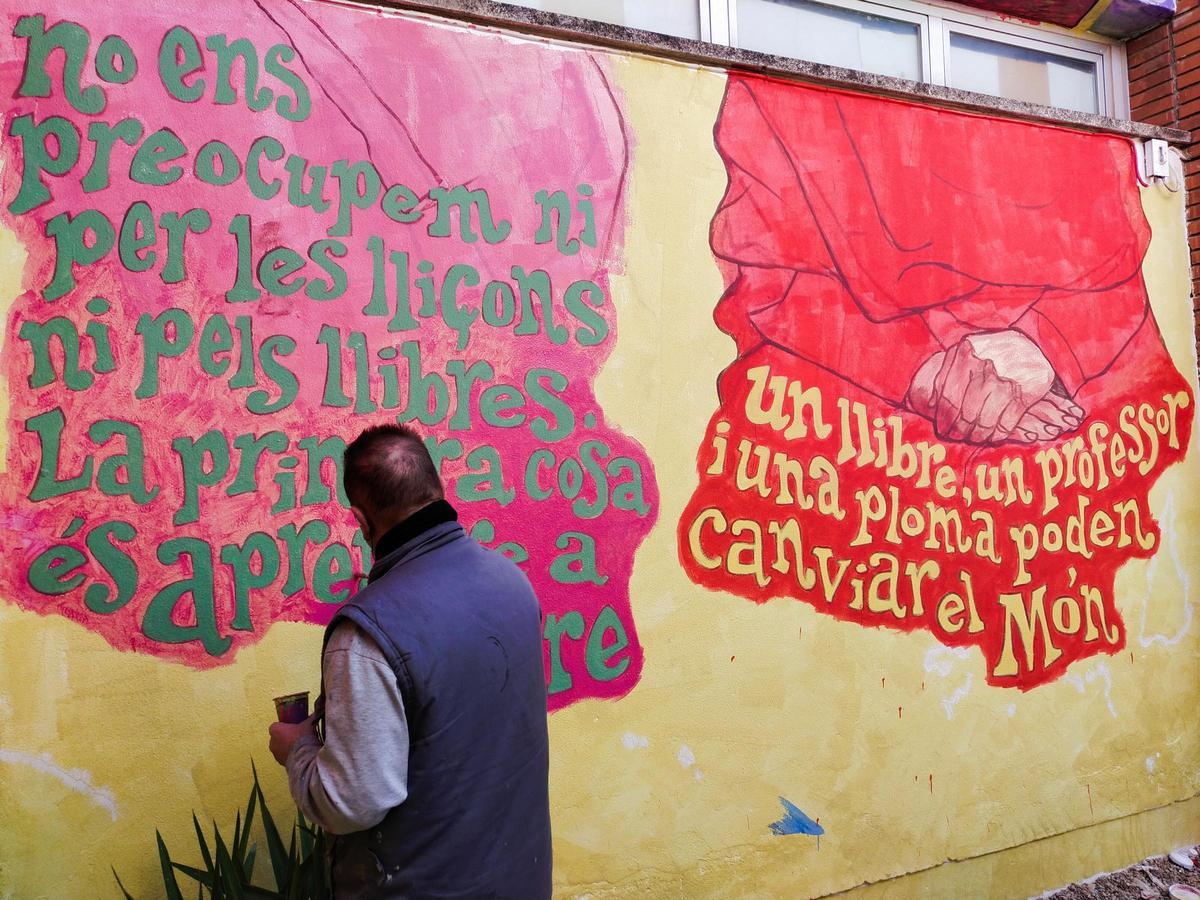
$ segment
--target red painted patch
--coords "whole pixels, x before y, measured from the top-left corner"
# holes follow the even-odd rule
[[[1059,677],[1074,660],[1123,649],[1127,630],[1112,596],[1115,574],[1129,559],[1154,555],[1161,538],[1146,498],[1157,477],[1186,452],[1193,418],[1191,390],[1168,357],[1149,306],[1140,268],[1149,238],[1127,140],[995,120],[740,76],[731,80],[715,135],[731,181],[711,228],[728,286],[714,314],[720,328],[735,338],[739,354],[718,382],[720,402],[698,454],[699,486],[679,521],[679,555],[693,581],[756,601],[790,595],[836,618],[872,627],[929,631],[946,645],[981,647],[991,684],[1028,689]],[[959,363],[997,334],[1050,372],[1033,394],[1023,373],[996,376],[1015,356],[977,362],[952,396]],[[1062,432],[1052,437],[1028,432],[1030,417],[1054,405]],[[915,400],[912,389],[932,360],[931,400]],[[998,424],[983,429],[989,407]]]

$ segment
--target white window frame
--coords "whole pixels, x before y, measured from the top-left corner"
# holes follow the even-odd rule
[[[924,82],[945,86],[949,83],[949,35],[958,32],[998,42],[1097,63],[1098,106],[1100,115],[1128,119],[1130,112],[1125,44],[1098,36],[1085,36],[1054,25],[1030,25],[985,14],[980,11],[952,3],[894,0],[884,3],[867,0],[814,0],[825,5],[919,24]],[[698,0],[701,13],[701,39],[716,44],[739,47],[737,23],[737,0]]]

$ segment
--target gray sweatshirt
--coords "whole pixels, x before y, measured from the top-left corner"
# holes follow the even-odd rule
[[[345,621],[334,629],[323,656],[323,685],[326,699],[324,745],[313,735],[306,735],[294,744],[286,763],[291,794],[304,816],[334,835],[366,830],[381,822],[390,809],[401,804],[407,797],[409,736],[404,707],[395,676],[375,642],[352,622]]]

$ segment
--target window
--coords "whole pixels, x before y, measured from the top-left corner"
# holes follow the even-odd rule
[[[853,7],[841,8],[807,0],[738,0],[737,17],[740,45],[749,49],[919,81],[923,73],[920,25],[917,17],[901,18],[880,15]]]
[[[701,0],[709,8],[710,38],[715,42],[920,81],[1073,110],[1119,116],[1128,115],[1128,90],[1124,46],[1117,42],[1081,36],[1053,26],[1026,25],[955,6],[906,0]]]
[[[973,33],[955,31],[949,33],[949,52],[947,58],[948,83],[953,87],[1086,112],[1100,112],[1099,77],[1103,60],[1096,54],[1064,55],[1061,50],[1053,53],[1023,45],[1003,43]]]
[[[508,0],[519,5],[764,52],[1072,110],[1122,117],[1129,114],[1128,86],[1124,45],[1098,37],[1084,36],[1050,25],[1028,25],[935,0],[700,0]]]

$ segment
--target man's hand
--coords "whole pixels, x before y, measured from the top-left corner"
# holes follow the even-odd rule
[[[1066,397],[1053,391],[1056,374],[1038,347],[1019,331],[1008,330],[967,336],[949,350],[932,355],[914,376],[905,402],[911,409],[933,420],[939,437],[976,444],[994,444],[1009,440],[1026,443],[1053,438],[1080,425],[1084,411]]]
[[[269,744],[270,751],[276,760],[281,766],[285,765],[294,744],[302,737],[307,734],[316,734],[315,726],[317,715],[315,714],[302,722],[295,724],[276,722],[271,724],[269,728],[270,739]]]

